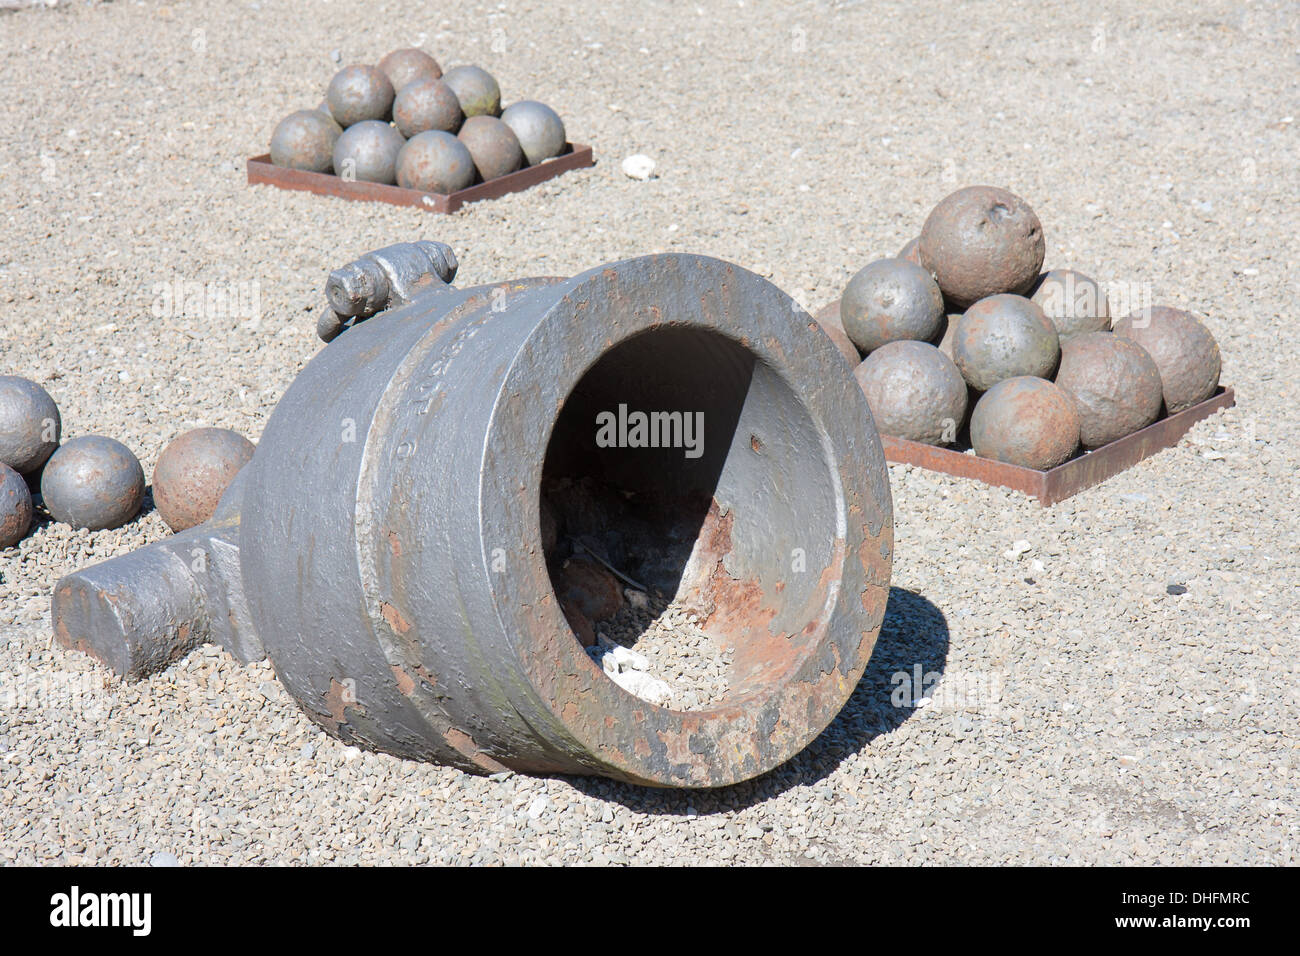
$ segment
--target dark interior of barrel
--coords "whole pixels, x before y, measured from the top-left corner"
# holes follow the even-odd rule
[[[553,588],[577,640],[586,645],[625,644],[640,653],[663,626],[637,632],[628,621],[646,623],[668,604],[673,621],[690,615],[709,641],[690,644],[693,653],[724,656],[725,678],[698,692],[707,699],[684,709],[721,706],[762,690],[798,664],[825,613],[837,524],[837,494],[820,435],[805,407],[785,382],[746,347],[716,332],[669,325],[641,334],[612,348],[576,382],[552,430],[543,471],[539,520]],[[675,661],[678,680],[692,680],[687,661]],[[628,603],[650,604],[647,613],[629,616]],[[677,708],[682,698],[676,695],[663,705]]]

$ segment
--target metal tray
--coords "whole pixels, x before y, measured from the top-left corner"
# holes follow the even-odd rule
[[[568,144],[566,152],[543,162],[449,194],[426,192],[390,185],[359,181],[346,181],[332,174],[303,171],[272,165],[269,154],[248,158],[247,179],[249,185],[261,184],[360,201],[374,201],[413,207],[436,213],[453,213],[468,203],[495,198],[524,190],[572,170],[595,166],[591,146],[580,144]]]
[[[1194,424],[1225,408],[1236,405],[1233,388],[1220,386],[1212,397],[1190,408],[1159,420],[1144,428],[1093,451],[1084,453],[1050,470],[1041,471],[980,457],[958,445],[954,448],[940,447],[881,434],[882,445],[888,461],[902,463],[1019,491],[1037,499],[1042,506],[1050,506],[1106,480],[1164,449],[1175,446]],[[816,318],[823,322],[832,319],[838,324],[840,304],[837,300],[819,311]]]

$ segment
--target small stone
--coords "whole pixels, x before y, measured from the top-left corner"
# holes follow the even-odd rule
[[[178,867],[180,864],[176,855],[170,852],[162,851],[154,853],[150,858],[149,865],[152,867]]]
[[[652,178],[656,165],[654,160],[642,154],[634,154],[624,159],[622,163],[622,170],[627,177],[643,182]]]

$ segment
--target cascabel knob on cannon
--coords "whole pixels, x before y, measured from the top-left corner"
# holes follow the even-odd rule
[[[870,657],[884,615],[892,556],[892,509],[885,462],[863,393],[818,324],[775,286],[731,263],[670,253],[611,263],[569,279],[531,278],[459,290],[446,284],[455,262],[426,247],[394,246],[363,258],[330,301],[345,308],[332,341],[302,370],[273,412],[256,449],[209,523],[65,577],[53,594],[56,637],[134,678],[159,668],[205,639],[220,642],[243,661],[267,655],[290,694],[313,720],[343,741],[478,772],[590,773],[657,786],[713,787],[757,776],[795,755],[823,730],[851,695]],[[570,538],[643,586],[689,609],[730,662],[722,695],[694,711],[661,706],[628,692],[593,663],[565,616],[552,580]],[[696,445],[597,440],[597,421],[630,409],[703,422]]]

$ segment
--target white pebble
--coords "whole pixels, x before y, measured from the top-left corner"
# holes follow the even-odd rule
[[[653,175],[655,167],[655,161],[649,157],[642,154],[634,154],[624,159],[622,163],[622,171],[630,178],[641,181],[649,180]]]

